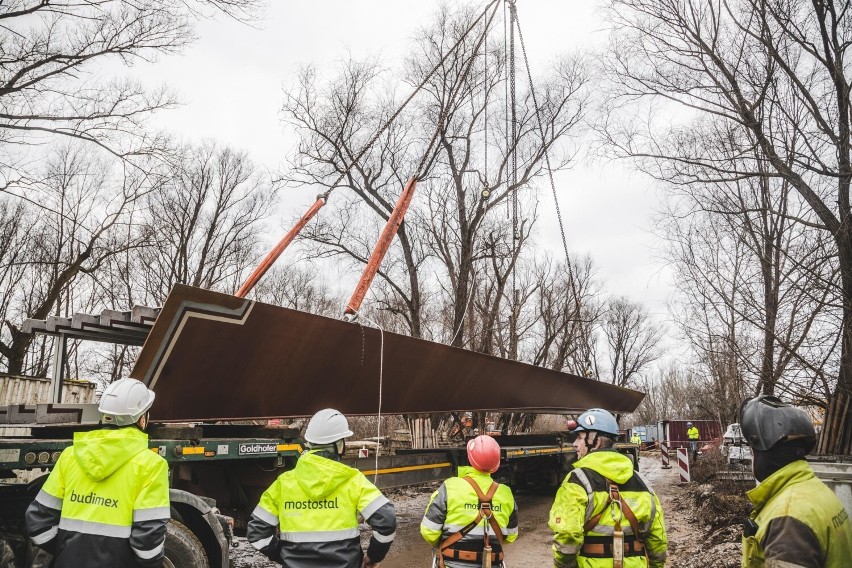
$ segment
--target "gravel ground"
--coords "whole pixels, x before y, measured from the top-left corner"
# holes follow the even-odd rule
[[[729,523],[715,529],[711,528],[717,519],[707,519],[708,507],[701,505],[712,500],[715,490],[712,486],[680,485],[675,469],[663,470],[657,456],[643,456],[640,462],[640,470],[659,495],[664,510],[669,540],[669,559],[667,566],[678,568],[736,568],[740,566],[741,549],[739,540],[740,526]],[[438,485],[393,490],[386,493],[395,505],[398,521],[395,541],[385,561],[380,565],[384,568],[431,567],[431,549],[419,535],[419,524],[430,496]],[[516,494],[520,523],[518,540],[506,548],[506,566],[537,568],[553,565],[550,547],[551,534],[547,525],[548,516],[554,493],[525,493]],[[237,538],[231,556],[234,568],[257,568],[278,566],[255,552],[245,540]],[[363,525],[362,539],[365,546],[369,537],[368,525]]]
[[[680,484],[676,467],[667,470],[662,469],[657,452],[652,456],[644,456],[640,461],[640,471],[652,486],[660,499],[664,513],[669,543],[667,566],[678,568],[739,568],[741,564],[741,536],[742,525],[734,523],[732,514],[712,511],[704,505],[712,497],[729,495],[710,485]],[[742,495],[737,491],[728,496],[740,497],[734,509],[742,509]],[[725,517],[725,522],[720,524],[720,517]],[[745,521],[745,511],[741,517]]]

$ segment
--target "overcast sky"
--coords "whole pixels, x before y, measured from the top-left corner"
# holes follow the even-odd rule
[[[188,139],[210,138],[249,152],[253,160],[275,171],[294,142],[283,130],[279,111],[282,101],[282,86],[291,84],[298,65],[309,63],[327,67],[346,57],[382,56],[387,65],[395,65],[408,47],[416,29],[434,13],[438,4],[433,0],[324,0],[312,2],[272,0],[264,21],[252,27],[222,18],[198,25],[199,40],[186,53],[134,68],[146,81],[165,82],[177,90],[186,105],[161,116],[161,120],[171,130]],[[659,321],[667,320],[666,301],[671,293],[668,270],[656,260],[659,243],[652,230],[651,214],[659,199],[652,182],[638,174],[629,174],[629,165],[598,163],[579,164],[556,178],[570,252],[591,255],[608,292],[643,302]],[[558,54],[602,44],[608,35],[592,0],[517,0],[518,12],[534,75],[541,74]],[[287,224],[313,202],[316,189],[287,190],[278,227]],[[561,256],[558,232],[549,191],[539,197],[547,216],[541,225],[539,239]]]

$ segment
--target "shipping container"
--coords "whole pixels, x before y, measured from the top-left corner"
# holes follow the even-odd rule
[[[635,431],[640,437],[644,443],[648,443],[652,441],[659,441],[661,437],[660,433],[662,430],[659,424],[649,424],[645,425],[639,425],[632,428],[631,434]]]
[[[667,420],[660,422],[662,430],[662,439],[666,440],[670,449],[682,448],[689,448],[689,443],[687,432],[687,422],[692,422],[694,426],[698,428],[699,432],[699,445],[710,444],[720,445],[723,431],[720,421],[714,420]]]
[[[51,402],[51,378],[19,376],[0,373],[0,407],[18,404],[35,404]],[[86,404],[95,402],[96,384],[90,381],[72,380],[63,380],[62,403],[67,404]]]
[[[51,396],[51,379],[47,378],[10,375],[0,373],[0,408],[17,404],[31,405],[49,403]],[[96,386],[93,382],[74,380],[63,380],[62,402],[66,404],[87,404],[95,402]],[[0,437],[6,438],[13,437],[29,437],[31,428],[4,424],[5,420],[0,415]]]

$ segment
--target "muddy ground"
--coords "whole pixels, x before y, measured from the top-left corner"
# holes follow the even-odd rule
[[[681,486],[675,469],[662,469],[657,455],[643,455],[640,464],[640,471],[658,493],[664,510],[669,539],[669,559],[667,566],[679,568],[735,568],[740,566],[740,522],[746,511],[740,488],[726,484],[720,487],[695,483]],[[408,488],[387,493],[396,506],[398,525],[395,541],[387,558],[380,564],[384,568],[431,567],[431,549],[419,535],[419,524],[431,493],[437,486]],[[546,523],[554,493],[536,493],[524,492],[516,495],[520,520],[519,539],[506,548],[507,565],[513,567],[543,567],[552,565],[550,546],[551,534]],[[232,550],[232,559],[235,568],[257,568],[278,566],[256,553],[244,539],[237,539],[238,547]],[[365,530],[365,544],[369,533]]]

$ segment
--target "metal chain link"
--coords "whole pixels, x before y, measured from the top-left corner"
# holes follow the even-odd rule
[[[517,162],[517,126],[516,103],[516,80],[515,57],[515,38],[514,33],[517,14],[515,0],[508,0],[510,16],[509,39],[509,53],[508,71],[510,95],[511,129],[511,147],[510,160],[512,191],[512,255],[517,250],[519,237],[518,232]],[[517,292],[516,279],[516,271],[512,269],[513,308],[516,301]]]
[[[484,157],[483,174],[481,177],[481,183],[483,184],[482,197],[487,197],[485,192],[488,191],[488,112],[489,89],[487,81],[488,73],[488,44],[486,36],[483,54],[483,73],[485,77],[483,82],[485,90],[484,95],[484,110],[483,114],[484,118],[483,134],[484,142]],[[484,33],[488,34],[487,28]]]
[[[575,321],[581,321],[580,315],[580,300],[576,289],[574,273],[570,258],[561,211],[558,200],[549,154],[545,146],[544,155],[546,164],[556,212],[563,246],[571,291],[577,310]],[[536,117],[543,145],[546,145],[546,137],[536,93],[532,77],[527,53],[519,20],[515,11],[514,19],[518,29],[518,34],[527,74]]]

